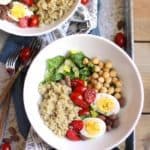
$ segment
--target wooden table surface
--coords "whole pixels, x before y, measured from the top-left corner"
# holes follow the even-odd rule
[[[135,50],[135,61],[140,71],[144,85],[145,98],[143,112],[140,120],[136,129],[136,150],[150,150],[150,0],[134,0],[134,38],[135,42],[134,46]]]
[[[136,137],[136,142],[135,147],[136,145],[136,150],[150,150],[150,0],[133,0],[134,2],[134,14],[133,12],[134,18],[134,39],[135,57],[135,61],[140,71],[144,85],[145,98],[143,112],[141,116],[140,120],[136,128],[136,133],[135,131]],[[0,38],[1,40],[1,36]],[[0,48],[1,50],[1,46]]]

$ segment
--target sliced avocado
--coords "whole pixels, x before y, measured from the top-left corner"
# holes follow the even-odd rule
[[[77,77],[75,78],[79,77],[79,70],[76,66],[70,59],[66,59],[62,65],[60,66],[56,72],[59,73],[63,74],[64,75],[69,75],[69,72],[71,75],[71,70],[74,74],[74,77]]]

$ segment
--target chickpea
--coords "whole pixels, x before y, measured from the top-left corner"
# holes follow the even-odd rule
[[[111,69],[112,67],[112,62],[111,61],[107,61],[105,65],[105,67]]]
[[[114,97],[117,97],[115,98],[119,100],[121,97],[122,96],[121,93],[116,93],[115,92]]]
[[[112,79],[113,78],[109,77],[105,79],[106,84],[107,83],[111,83]]]
[[[100,91],[100,92],[105,93],[107,93],[107,88],[106,87],[102,87]]]
[[[104,83],[104,78],[103,77],[99,77],[98,80],[99,82]]]
[[[117,74],[116,70],[111,70],[110,73],[111,78],[112,77],[116,77],[117,75]]]
[[[92,59],[92,63],[96,65],[100,64],[99,63],[99,58],[96,57]]]
[[[100,68],[103,68],[104,64],[102,61],[99,61],[99,64],[98,64]]]
[[[115,85],[116,83],[116,87],[122,87],[122,82],[120,81],[116,81]]]
[[[109,77],[109,73],[108,72],[104,72],[103,75],[103,76],[105,79]]]
[[[99,83],[95,84],[95,89],[100,90],[102,86],[102,84],[98,82]]]
[[[111,69],[104,67],[106,68],[103,68],[104,73],[105,72],[109,72],[110,70]]]
[[[109,87],[108,90],[108,94],[113,94],[115,90],[114,91],[114,87]]]
[[[98,79],[99,77],[98,73],[94,72],[92,75],[93,80],[94,79]]]
[[[100,76],[103,75],[103,71],[101,69],[99,73]]]
[[[98,81],[94,79],[92,79],[91,82],[93,85],[97,84]]]
[[[115,92],[119,92],[117,93],[121,92],[121,88],[117,87],[116,89],[115,87]]]
[[[100,72],[101,69],[100,68],[98,65],[95,65],[94,70],[96,72]]]
[[[85,65],[89,63],[89,62],[88,58],[84,58],[83,61],[84,66]]]
[[[110,86],[110,84],[108,83],[104,83],[104,87],[109,88]]]
[[[87,86],[88,85],[87,81],[84,81],[84,86]]]
[[[115,83],[119,80],[118,79],[117,77],[113,77],[112,80],[113,83]]]

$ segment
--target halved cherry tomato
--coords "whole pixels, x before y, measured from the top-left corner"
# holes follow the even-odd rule
[[[89,115],[90,114],[89,109],[90,108],[81,108],[83,109],[79,110],[78,115],[79,113],[79,116]]]
[[[83,99],[82,95],[80,93],[76,92],[72,92],[70,96],[72,101],[73,101],[73,103],[82,108],[88,108],[89,106]]]
[[[84,93],[84,99],[89,105],[90,103],[91,105],[92,101],[93,103],[96,97],[96,91],[93,89],[88,88]]]
[[[72,88],[75,88],[79,86],[84,86],[84,80],[77,79],[73,79],[72,81],[71,79],[71,84]]]
[[[31,49],[26,47],[27,48],[23,48],[20,53],[19,57],[21,61],[21,62],[25,63],[24,62],[28,61],[31,55]]]
[[[25,17],[18,20],[20,21],[18,23],[19,27],[24,28],[28,27],[28,25],[29,17]]]
[[[78,86],[72,91],[77,92],[79,92],[77,93],[83,94],[87,88],[84,86],[78,85],[80,86]]]
[[[73,129],[74,131],[79,132],[81,131],[79,130],[83,130],[82,129],[84,125],[84,124],[82,120],[74,120],[69,124]]]
[[[76,92],[72,92],[70,96],[72,100],[83,100],[83,97],[80,93]]]
[[[81,0],[81,3],[85,5],[90,2],[88,1],[90,0]]]
[[[1,150],[11,150],[11,147],[9,143],[4,143],[3,145],[2,143]]]
[[[71,129],[68,129],[66,135],[67,138],[74,141],[78,141],[81,140],[81,139],[77,132]]]
[[[38,15],[34,15],[29,18],[28,26],[31,27],[37,27],[39,24],[39,16]]]

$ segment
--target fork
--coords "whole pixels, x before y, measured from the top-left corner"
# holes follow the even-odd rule
[[[8,111],[11,97],[10,96],[10,91],[13,84],[18,76],[22,70],[24,68],[30,64],[35,56],[39,51],[41,47],[42,42],[43,41],[39,40],[36,39],[32,41],[29,46],[31,50],[31,56],[27,62],[26,64],[21,64],[16,72],[16,64],[19,57],[19,54],[15,55],[11,56],[13,57],[8,58],[8,59],[5,65],[6,69],[9,73],[9,70],[11,75],[12,75],[7,84],[3,90],[3,91],[0,97],[0,106],[3,102],[4,103],[1,111],[0,118],[0,139],[2,139],[4,126],[6,118],[7,118]]]
[[[0,105],[2,104],[5,98],[10,91],[16,79],[19,75],[22,70],[30,64],[32,60],[38,52],[40,50],[42,42],[41,40],[36,38],[36,39],[33,40],[29,46],[29,47],[31,50],[31,56],[27,62],[25,63],[21,63],[16,72],[16,63],[19,57],[19,54],[18,54],[15,56],[13,56],[9,58],[8,59],[5,66],[6,66],[7,71],[11,73],[12,74],[5,87],[4,87],[2,92],[0,96]]]

